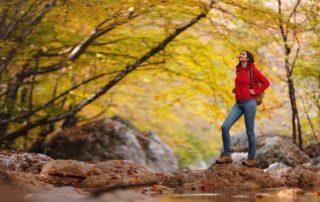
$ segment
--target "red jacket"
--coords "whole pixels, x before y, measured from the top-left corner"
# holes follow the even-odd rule
[[[255,99],[256,95],[261,93],[270,86],[270,82],[269,81],[256,67],[254,63],[252,63],[252,64],[245,68],[244,68],[240,65],[236,67],[236,75],[237,73],[235,80],[235,96],[236,100],[246,100]],[[252,87],[255,95],[251,95],[249,91],[250,87],[249,72],[249,68],[253,69],[252,70]],[[258,87],[258,82],[261,82],[260,87]]]

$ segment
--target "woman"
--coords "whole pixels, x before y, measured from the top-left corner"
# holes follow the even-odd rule
[[[235,95],[236,102],[233,106],[230,112],[221,127],[222,131],[223,147],[223,152],[220,158],[216,160],[216,163],[220,164],[233,162],[231,155],[230,144],[230,135],[229,131],[233,124],[244,114],[246,130],[246,132],[248,139],[249,150],[247,159],[242,164],[253,168],[255,164],[256,142],[254,130],[254,126],[257,103],[255,98],[257,94],[261,93],[270,86],[270,82],[268,80],[256,67],[254,63],[254,59],[253,55],[249,51],[243,50],[239,56],[239,62],[236,68],[235,88],[231,91],[236,94]],[[249,68],[253,69],[252,70],[252,89],[250,89],[250,85]],[[259,88],[258,81],[262,84]]]

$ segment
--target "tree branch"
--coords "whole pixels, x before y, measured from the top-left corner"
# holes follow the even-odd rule
[[[31,122],[27,123],[27,125],[9,134],[0,140],[3,141],[11,141],[25,134],[30,130],[40,125],[46,124],[59,121],[64,119],[75,114],[87,105],[91,103],[104,94],[123,79],[131,72],[135,70],[136,68],[163,49],[173,40],[184,31],[186,30],[206,16],[209,11],[212,7],[216,0],[211,0],[210,4],[208,9],[202,12],[185,25],[178,28],[172,33],[168,36],[159,44],[153,48],[140,58],[134,63],[123,68],[121,72],[119,73],[105,85],[99,89],[87,99],[84,100],[79,103],[69,111],[63,114],[56,116],[51,117],[47,117]]]

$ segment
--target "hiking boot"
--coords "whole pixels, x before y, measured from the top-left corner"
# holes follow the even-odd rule
[[[219,164],[232,163],[233,161],[231,156],[229,155],[225,156],[223,156],[216,160],[216,163]]]
[[[245,161],[241,163],[244,165],[250,167],[254,167],[255,165],[255,161],[253,158],[252,160],[248,159]]]

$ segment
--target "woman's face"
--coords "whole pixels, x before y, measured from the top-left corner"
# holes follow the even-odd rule
[[[243,52],[240,52],[240,54],[238,58],[239,58],[239,62],[243,62],[248,61],[247,53],[245,51],[241,51]]]

